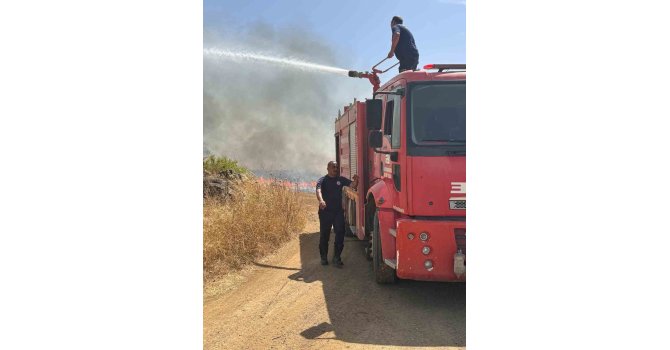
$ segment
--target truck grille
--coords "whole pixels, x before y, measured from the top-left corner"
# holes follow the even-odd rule
[[[466,209],[466,200],[451,200],[449,201],[450,209]]]

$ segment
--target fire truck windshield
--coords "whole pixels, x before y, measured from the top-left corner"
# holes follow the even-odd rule
[[[440,155],[424,149],[436,147],[453,151],[454,146],[464,149],[466,138],[466,89],[465,82],[427,82],[412,84],[409,95],[408,112],[408,145],[411,154],[413,149],[419,153],[430,153],[420,155]]]

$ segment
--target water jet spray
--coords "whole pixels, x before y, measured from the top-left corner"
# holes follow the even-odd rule
[[[235,51],[213,48],[205,48],[203,51],[204,57],[233,60],[249,60],[258,61],[280,65],[285,67],[298,69],[306,71],[330,73],[341,75],[347,75],[347,70],[346,69],[318,64],[305,61],[296,58],[271,56],[257,53],[240,51]]]

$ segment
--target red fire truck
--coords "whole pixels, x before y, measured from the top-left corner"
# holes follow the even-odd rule
[[[465,127],[466,111],[466,76],[464,64],[433,64],[424,66],[423,70],[402,72],[380,87],[378,73],[385,73],[373,67],[372,73],[350,71],[349,76],[369,79],[373,85],[373,98],[362,102],[356,100],[339,112],[335,124],[336,159],[342,176],[350,178],[356,173],[360,179],[358,188],[344,188],[343,202],[347,232],[361,240],[370,241],[365,252],[372,263],[377,283],[394,283],[397,278],[419,280],[465,282],[466,183],[465,179],[466,157]]]

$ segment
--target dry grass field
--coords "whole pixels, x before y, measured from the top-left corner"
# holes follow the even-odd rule
[[[234,198],[225,202],[214,198],[204,198],[203,235],[203,263],[205,283],[222,275],[236,270],[273,251],[300,233],[306,223],[307,213],[301,201],[301,195],[283,186],[259,183],[249,179],[236,185]]]

